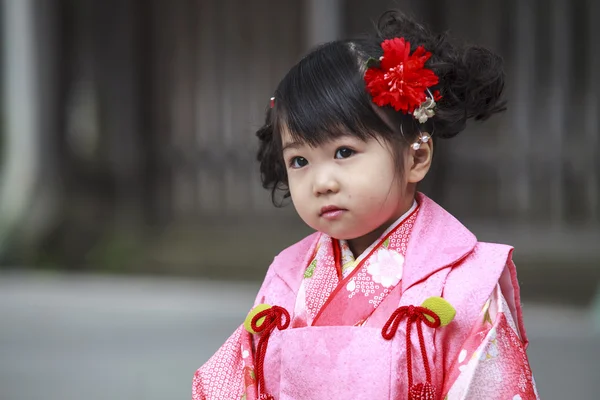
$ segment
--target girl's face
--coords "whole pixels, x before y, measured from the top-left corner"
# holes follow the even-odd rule
[[[391,146],[385,141],[372,138],[365,141],[352,136],[342,136],[316,147],[303,143],[294,142],[290,134],[285,131],[282,137],[283,158],[287,169],[288,183],[293,203],[299,215],[310,227],[336,238],[349,240],[350,247],[356,253],[360,253],[382,234],[390,225],[410,208],[413,201],[415,187],[414,183],[415,151],[409,148],[403,158],[404,163],[402,175],[395,162]]]

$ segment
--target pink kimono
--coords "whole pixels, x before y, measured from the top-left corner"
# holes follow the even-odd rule
[[[272,305],[246,324],[255,334],[241,326],[205,365],[196,372],[193,381],[193,400],[254,399],[460,399],[538,399],[537,393],[526,354],[527,340],[523,324],[515,268],[511,258],[512,248],[504,245],[481,243],[458,221],[426,196],[418,194],[414,207],[386,231],[380,239],[355,260],[344,241],[339,241],[320,233],[313,234],[280,253],[270,267],[255,303]],[[455,315],[444,308],[427,306],[429,298],[438,304],[441,297],[454,308]]]

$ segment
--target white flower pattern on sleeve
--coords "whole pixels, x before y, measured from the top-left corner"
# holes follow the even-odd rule
[[[397,285],[402,277],[404,261],[404,256],[393,250],[382,248],[373,255],[369,265],[367,267],[367,271],[372,277],[373,282],[381,284],[382,286],[386,288]]]

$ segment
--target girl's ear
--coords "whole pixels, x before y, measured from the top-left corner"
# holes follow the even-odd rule
[[[430,168],[433,155],[433,140],[431,139],[426,142],[421,143],[418,151],[409,146],[407,173],[407,179],[408,183],[417,183],[424,179]]]

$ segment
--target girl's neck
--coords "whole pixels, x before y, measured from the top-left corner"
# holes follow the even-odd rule
[[[406,218],[409,215],[404,215],[409,212],[415,202],[414,197],[407,206],[403,206],[398,213],[395,213],[394,216],[379,227],[373,231],[363,236],[353,239],[348,240],[348,245],[355,258],[357,258],[372,244],[381,237],[382,234],[395,222],[402,217]]]

